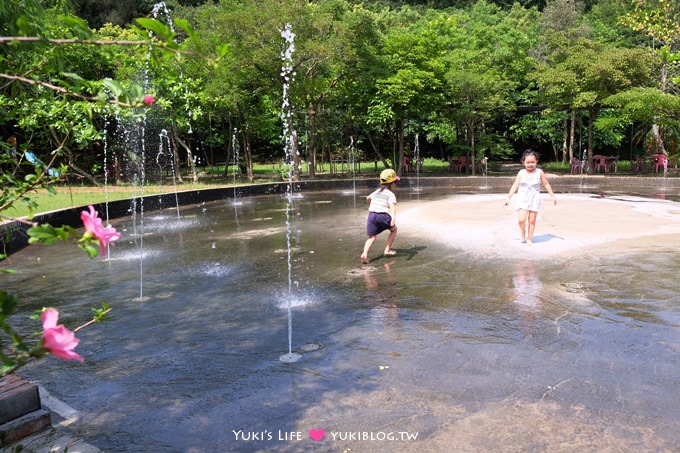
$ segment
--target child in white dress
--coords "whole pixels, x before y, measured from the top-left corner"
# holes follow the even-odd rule
[[[521,161],[525,168],[519,171],[517,176],[509,192],[505,205],[508,206],[514,193],[517,191],[518,198],[516,202],[516,208],[518,211],[518,222],[521,233],[522,242],[531,245],[536,222],[537,214],[541,207],[540,189],[542,184],[550,195],[554,205],[558,204],[557,203],[551,187],[543,171],[537,167],[538,161],[537,153],[530,149],[528,149],[523,153]]]

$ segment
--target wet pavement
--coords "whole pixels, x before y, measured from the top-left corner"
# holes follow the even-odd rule
[[[503,208],[496,188],[484,187],[469,206],[465,195],[406,185],[399,190],[397,257],[379,257],[386,237],[378,237],[369,266],[360,266],[359,256],[365,237],[366,207],[361,194],[349,191],[298,193],[290,203],[288,228],[285,220],[289,201],[282,195],[213,202],[158,212],[112,222],[123,235],[108,259],[91,261],[71,244],[27,248],[11,257],[11,266],[21,271],[8,285],[19,294],[23,311],[17,322],[26,332],[36,329],[28,314],[43,306],[57,306],[69,328],[89,319],[89,308],[108,302],[113,308],[109,321],[78,332],[84,364],[48,358],[23,369],[20,374],[39,384],[70,413],[69,432],[105,452],[321,451],[422,452],[465,451],[673,451],[680,441],[680,398],[677,392],[680,370],[680,309],[677,301],[680,260],[673,230],[680,208],[669,189],[661,201],[657,190],[612,192],[608,197],[635,196],[619,205],[594,205],[604,194],[558,194],[558,207],[540,214],[536,234],[545,237],[529,251],[517,244],[515,214]],[[618,218],[598,233],[612,240],[590,242],[582,224],[595,229],[594,215],[608,208]],[[642,205],[660,231],[629,232],[625,228]],[[572,230],[559,214],[572,219],[575,204],[582,210]],[[290,350],[301,357],[290,364],[278,359]]]

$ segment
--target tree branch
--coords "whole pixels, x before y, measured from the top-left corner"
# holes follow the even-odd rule
[[[58,147],[53,153],[52,158],[47,166],[42,171],[36,180],[27,187],[9,197],[9,201],[0,207],[0,212],[2,212],[27,193],[35,190],[46,176],[48,172],[48,169],[52,167],[60,150],[64,147],[69,134],[70,134],[71,129],[69,129],[69,133],[67,133],[64,139]],[[36,222],[25,221],[25,220],[7,216],[0,214],[0,218],[4,219],[17,221],[34,226],[37,226]]]
[[[47,43],[57,45],[69,45],[73,44],[96,45],[100,45],[104,46],[109,45],[134,46],[151,46],[163,50],[179,54],[194,55],[199,55],[195,52],[177,49],[170,47],[165,44],[156,42],[146,41],[118,40],[91,40],[69,39],[59,39],[35,37],[15,36],[10,37],[0,36],[0,45],[18,42],[30,42]]]
[[[25,77],[0,73],[0,78],[2,78],[13,81],[17,81],[28,84],[40,86],[75,97],[82,100],[97,102],[100,101],[93,97],[86,96],[69,90],[65,88],[42,81],[30,79]],[[126,107],[133,107],[133,105],[128,103],[124,103],[117,100],[107,100],[106,103]]]

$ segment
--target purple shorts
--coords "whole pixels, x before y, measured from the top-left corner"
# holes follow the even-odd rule
[[[370,236],[378,235],[382,232],[391,228],[391,214],[386,213],[369,212],[367,224],[367,235]]]

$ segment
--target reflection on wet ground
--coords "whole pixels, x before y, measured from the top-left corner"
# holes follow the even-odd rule
[[[23,272],[8,282],[23,300],[19,324],[33,330],[30,312],[43,306],[59,306],[64,322],[72,327],[89,317],[89,308],[108,302],[114,308],[109,322],[80,331],[79,351],[86,363],[65,363],[49,357],[21,371],[78,412],[72,430],[106,452],[321,451],[673,451],[680,442],[680,397],[676,391],[680,376],[680,309],[677,302],[680,255],[674,250],[596,254],[548,260],[486,259],[452,248],[425,234],[400,234],[395,243],[397,257],[378,257],[362,268],[358,259],[365,236],[365,205],[351,194],[307,193],[293,201],[293,291],[288,294],[284,197],[254,197],[237,206],[224,201],[183,208],[178,222],[175,211],[147,217],[143,253],[138,250],[135,234],[126,234],[113,249],[110,260],[90,261],[67,243],[48,248],[30,247],[12,256],[10,266]],[[287,304],[293,298],[293,352],[303,355],[296,363],[282,363],[278,358],[288,350]],[[400,207],[442,197],[425,191],[412,198],[400,193]],[[121,232],[134,231],[128,218],[113,223]],[[144,302],[140,302],[140,256],[143,256]]]

